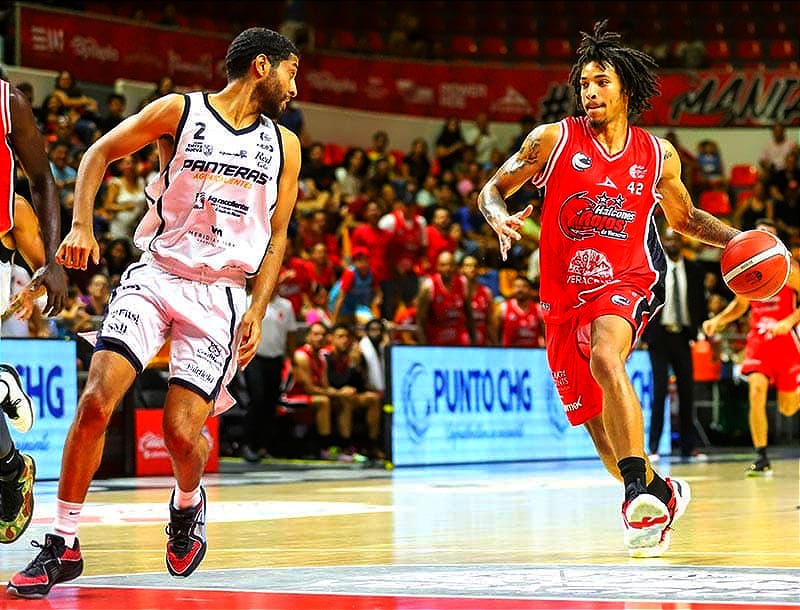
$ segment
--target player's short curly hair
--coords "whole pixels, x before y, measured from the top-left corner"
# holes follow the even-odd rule
[[[592,35],[581,31],[582,39],[577,51],[577,60],[570,71],[569,82],[574,91],[578,108],[582,111],[580,78],[582,69],[587,63],[596,62],[605,67],[611,65],[619,76],[622,88],[629,98],[628,109],[629,119],[637,118],[642,112],[651,108],[650,99],[660,93],[657,76],[654,71],[658,66],[654,59],[647,54],[638,50],[623,46],[620,34],[606,30],[607,20],[595,23]]]
[[[253,60],[261,53],[269,57],[270,65],[274,67],[289,58],[292,54],[299,57],[298,49],[289,39],[277,32],[266,28],[254,27],[243,31],[232,41],[228,49],[225,61],[228,81],[236,80],[246,75]]]

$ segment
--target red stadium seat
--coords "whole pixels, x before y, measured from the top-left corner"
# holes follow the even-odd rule
[[[730,48],[726,40],[714,39],[716,40],[707,40],[705,43],[706,54],[712,65],[716,65],[720,63],[726,63],[730,61],[731,55]]]
[[[787,23],[780,15],[763,19],[758,30],[761,35],[769,39],[783,39],[787,37],[789,30]]]
[[[699,208],[715,216],[726,216],[731,214],[731,207],[729,195],[726,192],[717,190],[706,190],[701,193],[699,199]]]
[[[750,188],[758,181],[759,175],[756,165],[743,163],[741,164],[736,164],[731,167],[730,180],[729,184],[733,188]]]
[[[492,36],[481,38],[479,45],[479,51],[480,55],[488,59],[504,59],[508,54],[508,48],[503,38]]]
[[[753,190],[746,189],[738,192],[735,196],[735,202],[737,209],[741,205],[743,201],[749,198],[753,195]]]
[[[727,31],[725,23],[721,20],[713,19],[702,21],[701,31],[703,39],[716,39],[724,37],[727,35]]]
[[[797,44],[794,40],[786,39],[777,39],[770,42],[769,51],[769,59],[773,61],[782,62],[791,62],[797,60],[798,54]]]
[[[338,50],[347,51],[351,51],[357,49],[358,45],[357,39],[352,31],[346,30],[337,30],[333,32],[331,43],[331,47]]]
[[[749,39],[737,42],[736,47],[736,58],[745,62],[761,62],[764,58],[763,49],[760,41],[756,39]]]
[[[450,22],[450,31],[456,35],[475,35],[478,31],[478,17],[477,13],[460,12],[453,15]]]
[[[385,44],[382,35],[377,31],[369,31],[365,34],[366,44],[366,48],[370,51],[379,53],[383,51],[385,47]]]
[[[507,34],[509,30],[509,25],[507,20],[504,16],[493,14],[485,17],[481,19],[481,26],[484,33],[490,36],[503,36]]]
[[[747,39],[755,37],[759,35],[759,29],[754,21],[744,19],[737,19],[733,21],[729,30],[729,34],[736,39]]]
[[[451,38],[450,43],[450,49],[454,56],[459,58],[470,57],[474,57],[478,51],[478,47],[474,38],[470,36],[456,35]]]
[[[540,50],[538,40],[531,38],[515,38],[513,44],[513,54],[517,59],[526,60],[534,60],[538,58],[540,54]]]
[[[555,61],[566,61],[572,58],[572,51],[570,41],[567,39],[555,38],[549,38],[544,40],[544,55],[549,59]]]

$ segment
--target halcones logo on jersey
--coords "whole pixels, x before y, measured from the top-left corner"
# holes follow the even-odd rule
[[[578,171],[584,171],[588,169],[592,166],[592,160],[584,152],[578,152],[573,155],[571,162],[574,169]]]
[[[625,231],[626,225],[636,219],[636,212],[622,209],[625,199],[621,194],[610,198],[605,191],[597,196],[595,201],[589,197],[587,191],[582,191],[571,196],[563,202],[559,215],[559,226],[566,237],[576,241],[599,235],[616,239],[626,239],[628,235]]]

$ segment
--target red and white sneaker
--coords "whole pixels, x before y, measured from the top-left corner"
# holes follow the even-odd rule
[[[200,486],[201,501],[197,506],[184,509],[176,509],[173,504],[174,498],[174,490],[170,502],[169,506],[170,514],[170,522],[166,528],[168,539],[166,547],[166,565],[170,574],[176,577],[188,577],[200,564],[207,550],[207,545],[205,529],[206,497],[204,488]]]
[[[41,598],[46,596],[55,584],[75,579],[82,573],[83,563],[79,543],[77,537],[71,548],[67,547],[63,538],[54,534],[46,534],[44,545],[34,540],[30,544],[41,549],[37,556],[28,565],[25,569],[13,575],[8,583],[7,590],[12,595],[25,598]]]
[[[657,547],[662,537],[663,532],[670,522],[670,513],[668,508],[660,499],[653,495],[645,492],[641,493],[630,500],[623,503],[622,508],[622,515],[625,528],[624,541],[631,557],[650,556],[641,554],[652,548]]]
[[[665,481],[672,491],[672,496],[667,505],[670,518],[668,524],[664,527],[657,545],[646,547],[640,547],[629,549],[631,557],[643,558],[658,557],[668,550],[671,540],[671,530],[674,526],[675,522],[683,515],[691,499],[691,492],[689,484],[685,480],[666,477]]]

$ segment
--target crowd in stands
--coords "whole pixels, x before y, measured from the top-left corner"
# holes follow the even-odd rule
[[[455,345],[543,347],[546,330],[538,302],[538,192],[532,186],[521,189],[509,202],[517,210],[532,202],[536,210],[521,229],[523,238],[513,246],[506,261],[500,261],[497,240],[476,206],[479,190],[535,124],[532,116],[520,117],[520,136],[507,145],[494,135],[488,115],[446,118],[433,142],[418,137],[407,151],[392,147],[392,133],[376,131],[369,146],[346,148],[312,139],[298,107],[290,107],[280,121],[300,136],[303,152],[298,199],[277,290],[293,320],[280,343],[259,355],[278,364],[281,393],[264,398],[271,420],[287,402],[305,407],[313,416],[314,456],[351,461],[381,458],[382,356],[388,343]],[[70,270],[70,306],[50,321],[35,316],[26,328],[4,323],[4,334],[63,337],[97,329],[121,272],[141,254],[132,243],[133,231],[146,208],[143,188],[159,171],[155,146],[114,162],[95,203],[94,225],[101,247],[101,262],[83,271]],[[714,140],[702,141],[694,152],[683,147],[674,133],[666,134],[681,155],[685,180],[700,208],[722,199],[722,208],[711,210],[741,229],[751,228],[757,218],[772,218],[788,244],[800,245],[800,187],[797,143],[787,138],[784,126],[775,124],[765,136],[764,146],[742,179],[724,164],[723,152]],[[85,148],[128,115],[125,97],[114,93],[101,103],[83,94],[68,70],[62,70],[38,111],[39,126],[44,135],[62,206],[62,235],[69,230],[77,167]],[[706,295],[710,314],[723,309],[730,295],[718,275],[718,252],[686,241],[687,256],[709,263]],[[254,461],[274,451],[274,439],[251,438],[243,443],[243,456]],[[144,104],[175,89],[171,79],[164,77]],[[251,377],[246,384],[250,397],[261,396],[254,388],[267,378]],[[15,187],[19,194],[30,197],[24,174],[19,173]],[[79,350],[78,369],[85,369],[92,354]],[[23,82],[18,86],[33,99],[33,90]]]

